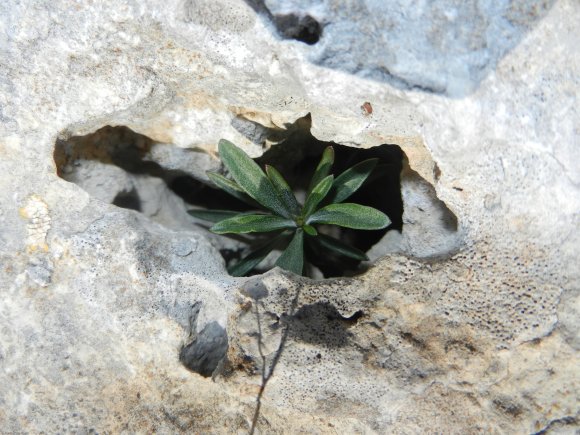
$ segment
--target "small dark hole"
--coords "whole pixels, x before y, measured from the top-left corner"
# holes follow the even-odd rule
[[[117,194],[113,200],[112,204],[122,208],[131,209],[141,212],[141,201],[135,187],[129,191],[122,191]]]
[[[280,35],[285,39],[292,39],[311,45],[317,44],[322,35],[322,27],[319,22],[309,15],[286,14],[282,15],[274,15],[274,22]]]

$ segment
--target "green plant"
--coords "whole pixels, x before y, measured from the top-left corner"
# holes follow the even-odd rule
[[[227,270],[234,276],[243,276],[250,272],[274,249],[286,242],[286,247],[276,262],[277,266],[297,274],[303,274],[305,261],[304,245],[305,241],[321,250],[330,250],[339,255],[361,261],[368,259],[365,253],[317,230],[318,225],[333,225],[362,230],[374,230],[384,228],[390,224],[389,218],[377,209],[363,205],[343,202],[361,186],[374,169],[378,159],[371,159],[358,163],[335,178],[330,172],[334,159],[334,150],[330,146],[326,148],[311,180],[304,204],[300,204],[286,181],[276,169],[269,165],[265,167],[266,172],[243,151],[227,140],[220,140],[219,145],[219,155],[232,178],[227,178],[217,173],[208,172],[209,179],[223,190],[261,211],[241,212],[218,210],[190,210],[191,215],[214,223],[210,230],[216,234],[278,232],[274,237]]]

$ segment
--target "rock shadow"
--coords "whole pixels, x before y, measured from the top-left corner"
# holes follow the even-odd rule
[[[301,306],[294,314],[282,319],[287,325],[289,336],[294,340],[331,348],[336,348],[343,347],[348,345],[351,334],[348,330],[350,326],[356,323],[363,314],[362,312],[357,312],[352,316],[348,318],[343,317],[338,311],[335,306],[327,302],[321,302],[313,304]]]

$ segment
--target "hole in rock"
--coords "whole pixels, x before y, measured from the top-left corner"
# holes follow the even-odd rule
[[[273,14],[266,4],[264,0],[244,0],[255,12],[274,24],[279,35],[285,39],[293,39],[311,45],[316,44],[321,38],[323,30],[323,26],[314,18],[307,14],[290,13],[284,14]]]
[[[285,14],[281,14],[277,15],[274,15],[274,23],[280,35],[285,39],[293,39],[305,43],[309,45],[313,45],[317,43],[321,37],[322,33],[322,26],[318,21],[309,15]]]
[[[80,186],[96,198],[121,207],[136,210],[171,228],[191,229],[195,221],[186,213],[191,204],[201,208],[246,211],[249,207],[221,190],[209,186],[191,174],[197,164],[197,176],[203,180],[206,169],[219,170],[219,162],[208,155],[182,149],[166,144],[160,144],[125,127],[106,126],[91,134],[57,140],[54,156],[59,176]],[[361,231],[330,226],[321,230],[365,252],[390,229],[402,230],[402,205],[399,181],[403,154],[397,145],[384,145],[367,150],[357,149],[318,140],[310,133],[310,117],[306,116],[288,128],[288,134],[281,144],[273,146],[256,161],[261,165],[271,164],[281,171],[293,187],[303,194],[325,147],[333,144],[335,151],[334,173],[338,174],[359,161],[378,156],[380,162],[372,177],[347,201],[372,206],[386,213],[393,222],[387,229],[375,231]],[[307,245],[307,254],[311,263],[326,277],[357,273],[359,261],[329,256],[324,252],[317,252]],[[227,263],[239,261],[248,244],[253,245],[262,241],[244,236],[225,237],[216,235],[216,241],[230,239],[234,241],[221,247],[220,251]],[[280,132],[274,132],[265,136],[280,139]],[[197,156],[201,161],[187,163],[190,156]],[[266,271],[272,264],[266,264],[255,273]],[[210,224],[199,222],[208,229]]]
[[[112,204],[122,208],[131,209],[137,211],[141,211],[141,202],[138,194],[135,188],[133,188],[129,191],[122,191],[117,194],[113,200]]]
[[[319,230],[369,254],[371,260],[395,252],[401,252],[420,257],[433,257],[432,252],[442,246],[450,250],[441,240],[441,235],[446,231],[453,235],[457,232],[457,219],[437,197],[433,187],[409,168],[401,148],[396,145],[383,145],[368,149],[359,149],[319,140],[310,133],[311,120],[309,114],[283,129],[270,129],[240,116],[231,121],[238,131],[267,149],[256,161],[261,165],[270,164],[281,172],[295,191],[299,201],[303,201],[308,184],[325,147],[332,145],[335,151],[335,162],[332,172],[335,176],[357,163],[370,158],[378,158],[379,162],[373,173],[361,188],[346,201],[375,207],[388,215],[392,222],[385,230],[363,231],[331,226],[320,226]],[[185,149],[169,144],[158,143],[125,127],[106,126],[88,135],[60,139],[55,143],[54,158],[59,176],[80,186],[95,198],[117,206],[138,211],[169,228],[179,230],[192,230],[196,226],[209,229],[210,223],[192,218],[186,211],[195,208],[247,211],[249,206],[210,184],[205,174],[207,170],[223,172],[220,161],[204,151]],[[318,251],[313,246],[306,244],[307,260],[314,266],[310,272],[313,277],[351,276],[365,271],[366,263]],[[215,235],[207,231],[207,236],[220,251],[227,265],[233,265],[265,240],[272,237],[272,232],[256,237],[246,235],[228,236]],[[273,267],[278,252],[268,256],[252,273],[262,273]],[[415,239],[405,239],[406,246],[400,239],[407,229]],[[404,218],[403,202],[408,219]],[[428,241],[425,250],[421,243]],[[267,146],[274,141],[277,145]]]

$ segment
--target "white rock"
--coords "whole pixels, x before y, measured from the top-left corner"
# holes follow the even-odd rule
[[[257,424],[259,433],[478,433],[531,433],[578,430],[579,357],[578,347],[580,172],[578,94],[580,5],[576,1],[480,3],[423,2],[409,7],[403,2],[276,1],[139,1],[130,0],[90,2],[8,0],[0,4],[0,423],[3,432],[245,433],[250,429],[264,372],[268,379]],[[277,269],[262,276],[235,279],[227,275],[219,250],[229,246],[188,219],[184,204],[156,174],[135,174],[99,153],[105,136],[96,136],[80,165],[70,172],[56,145],[109,126],[125,126],[151,139],[155,145],[144,151],[144,160],[203,181],[206,169],[217,169],[216,144],[223,136],[257,157],[274,143],[268,133],[288,134],[294,122],[310,113],[316,138],[366,149],[384,143],[400,145],[414,177],[403,179],[404,221],[399,247],[389,243],[390,233],[373,250],[376,264],[360,278],[313,281],[288,276]],[[312,46],[279,38],[270,19],[280,14],[310,15],[323,25],[322,39]],[[111,205],[118,193],[134,189],[144,201],[141,213]],[[440,200],[457,218],[458,231],[442,231]],[[211,379],[187,370],[178,358],[185,345],[193,366]],[[372,104],[372,114],[360,111],[364,102]],[[227,335],[227,357],[220,361]]]

